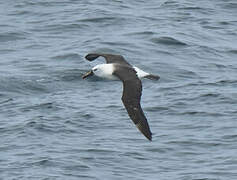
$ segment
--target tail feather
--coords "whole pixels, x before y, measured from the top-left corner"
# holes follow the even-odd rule
[[[152,80],[156,80],[156,81],[160,79],[160,76],[151,74],[146,75],[144,78],[146,78]]]

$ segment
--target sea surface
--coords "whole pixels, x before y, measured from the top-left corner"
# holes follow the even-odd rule
[[[237,0],[130,0],[6,0],[1,0],[0,5],[0,180],[139,180],[237,180]],[[137,129],[129,117],[121,101],[122,85],[121,81],[109,81],[93,77],[84,80],[80,77],[95,65],[104,62],[102,57],[91,63],[83,57],[92,52],[122,54],[129,63],[161,77],[160,81],[143,80],[142,106],[153,134],[153,142],[148,141]]]

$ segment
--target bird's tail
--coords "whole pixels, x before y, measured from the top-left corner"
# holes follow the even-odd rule
[[[156,80],[156,81],[160,79],[160,76],[151,74],[146,75],[144,78],[146,78],[152,80]]]

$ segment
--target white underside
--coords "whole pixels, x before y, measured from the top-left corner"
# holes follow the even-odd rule
[[[137,73],[138,78],[140,78],[140,79],[150,74],[134,66],[133,67]]]
[[[115,76],[113,74],[114,68],[113,64],[102,64],[98,65],[92,68],[93,71],[96,76],[107,79],[112,80],[120,80]],[[137,67],[133,66],[133,67],[137,73],[138,78],[140,79],[150,74],[142,70]]]

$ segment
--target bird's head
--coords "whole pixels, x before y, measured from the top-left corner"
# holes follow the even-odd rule
[[[84,79],[90,76],[93,76],[99,68],[99,67],[96,66],[94,67],[89,71],[82,76],[83,80]]]

